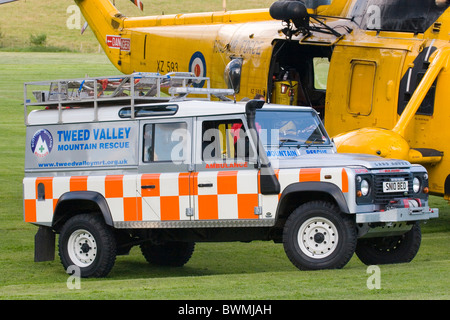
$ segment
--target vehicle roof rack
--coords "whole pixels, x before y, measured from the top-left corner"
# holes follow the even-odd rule
[[[66,108],[94,108],[94,121],[98,121],[98,107],[119,106],[131,106],[131,114],[134,115],[134,107],[151,103],[187,100],[211,100],[211,96],[215,96],[222,100],[232,100],[225,96],[233,96],[235,92],[231,89],[210,89],[210,79],[206,77],[196,77],[194,73],[182,72],[175,72],[164,75],[157,73],[136,73],[120,76],[54,80],[24,83],[24,107],[25,123],[28,124],[27,119],[30,108],[37,109],[59,109],[59,119],[62,120],[62,110]],[[206,88],[197,88],[202,82],[206,83]],[[195,97],[187,97],[192,94]]]

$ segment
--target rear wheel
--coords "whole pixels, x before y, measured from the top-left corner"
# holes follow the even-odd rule
[[[289,217],[286,222],[283,232],[283,241],[285,252],[292,263],[301,270],[335,269],[344,267],[351,258],[355,250],[357,236],[355,224],[349,216],[342,214],[338,208],[333,204],[322,201],[314,201],[302,205],[295,210]]]
[[[421,230],[420,225],[416,223],[411,230],[400,236],[383,237],[377,238],[359,239],[356,249],[356,253],[359,259],[366,265],[386,264],[403,263],[410,262],[416,255],[420,247],[421,241]]]
[[[166,242],[158,245],[147,242],[140,245],[141,251],[143,255],[148,262],[152,264],[163,266],[180,267],[187,263],[190,259],[193,253],[195,246],[195,242],[177,242]]]
[[[82,277],[105,277],[110,271],[115,263],[116,253],[116,244],[114,235],[112,230],[104,221],[101,216],[86,214],[81,214],[71,218],[66,222],[61,230],[59,238],[59,253],[61,261],[65,269],[74,265],[80,268],[80,273]]]

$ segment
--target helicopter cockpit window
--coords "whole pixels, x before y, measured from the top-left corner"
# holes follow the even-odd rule
[[[446,8],[450,5],[450,1],[448,0],[435,0],[436,6],[439,8]]]
[[[449,0],[358,0],[349,18],[351,18],[364,29],[373,30],[410,32],[419,33],[424,33],[450,5]]]
[[[304,1],[307,7],[310,8],[315,9],[319,6],[324,5],[329,5],[331,2],[331,0],[306,0]]]

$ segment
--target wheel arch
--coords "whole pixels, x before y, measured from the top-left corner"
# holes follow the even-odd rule
[[[106,224],[113,227],[113,220],[107,201],[100,193],[92,191],[75,191],[73,192],[67,192],[60,197],[55,207],[52,225],[53,228],[58,231],[67,220],[73,216],[82,213],[89,213],[102,215]]]
[[[349,214],[350,213],[347,202],[341,189],[334,184],[327,182],[298,182],[290,185],[284,189],[281,195],[277,209],[277,220],[282,219],[282,220],[286,219],[295,208],[307,202],[317,200],[325,200],[333,203],[337,205],[341,212]]]

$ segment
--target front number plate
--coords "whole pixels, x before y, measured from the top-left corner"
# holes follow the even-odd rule
[[[386,193],[399,192],[403,192],[408,191],[408,182],[406,181],[397,181],[395,182],[383,182],[383,192]]]

